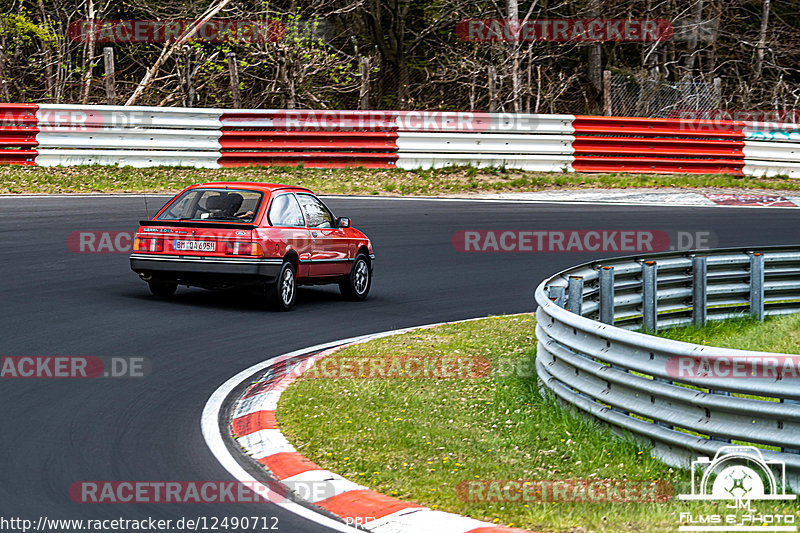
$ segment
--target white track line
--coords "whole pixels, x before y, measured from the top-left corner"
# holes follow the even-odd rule
[[[640,202],[619,200],[615,201],[585,200],[540,199],[484,198],[428,197],[356,196],[341,195],[317,195],[326,199],[386,200],[407,201],[471,202],[494,203],[567,205],[621,206],[663,207],[724,208],[767,209],[798,209],[798,206],[769,206],[747,205],[723,205],[711,203],[669,202],[661,201]]]
[[[621,200],[605,201],[594,199],[585,200],[541,199],[522,198],[518,199],[508,198],[479,198],[404,196],[350,195],[329,195],[321,194],[317,196],[325,199],[346,200],[350,199],[357,200],[421,201],[444,202],[463,202],[527,204],[572,205],[614,206],[671,207],[755,209],[798,209],[798,206],[721,205],[712,203],[673,202],[657,201],[625,201]],[[52,198],[66,199],[119,198],[129,198],[144,197],[143,193],[129,193],[121,194],[101,193],[91,194],[87,193],[41,194],[5,194],[0,194],[0,199],[29,199]],[[171,198],[173,194],[151,193],[146,193],[147,198]]]

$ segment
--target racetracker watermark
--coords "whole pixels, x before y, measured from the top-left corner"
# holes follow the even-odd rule
[[[138,239],[135,232],[92,230],[73,231],[69,234],[66,241],[68,249],[73,253],[90,254],[143,252],[153,251],[158,252],[183,252],[196,249],[191,247],[196,243],[213,244],[212,248],[208,248],[209,251],[225,251],[229,245],[251,243],[250,232],[238,231],[233,235],[231,230],[219,231],[204,229],[202,235],[191,235],[189,229],[158,227],[143,227]],[[290,238],[286,239],[292,247],[302,247],[307,245],[307,239]]]
[[[237,481],[141,481],[78,481],[69,486],[69,497],[74,502],[84,504],[196,504],[278,503],[297,498],[308,501],[319,501],[341,494],[341,484],[334,480],[305,481],[288,479],[280,482],[274,480],[241,482]]]
[[[665,41],[672,38],[674,31],[672,24],[668,20],[658,19],[601,19],[535,19],[531,20],[507,19],[465,19],[456,24],[456,34],[460,40],[471,42],[527,42],[544,41],[567,42],[644,42]]]
[[[325,21],[293,21],[288,24],[276,19],[266,20],[227,20],[214,19],[203,22],[199,20],[74,20],[68,27],[68,37],[75,42],[116,43],[164,43],[175,42],[183,35],[191,32],[190,40],[197,42],[216,43],[265,43],[282,41],[289,36],[296,37],[301,35],[312,38],[320,38],[328,33]]]
[[[535,131],[539,126],[557,123],[562,125],[563,119],[533,115],[506,113],[488,113],[481,111],[378,111],[296,110],[271,112],[263,117],[244,116],[224,119],[223,126],[233,126],[252,127],[257,124],[283,130],[316,131],[348,131],[463,132],[483,132],[487,131],[506,132]]]
[[[546,503],[559,502],[582,503],[663,503],[671,500],[674,492],[672,485],[668,482],[656,480],[576,479],[565,480],[473,480],[463,481],[458,484],[456,490],[459,499],[466,502]]]
[[[452,241],[453,248],[459,252],[628,252],[658,252],[674,250],[708,249],[716,244],[716,235],[709,231],[686,231],[670,232],[659,230],[461,230],[453,234]]]
[[[677,379],[698,379],[702,378],[745,379],[765,378],[773,380],[794,379],[800,378],[800,355],[781,355],[777,354],[773,356],[738,356],[734,355],[709,357],[695,356],[675,356],[668,358],[666,366],[668,375]]]
[[[241,482],[234,481],[78,481],[69,486],[69,496],[72,501],[83,504],[123,504],[127,503],[146,504],[177,504],[195,503],[202,504],[225,503],[259,503],[283,501],[286,496],[286,489],[280,483]]]
[[[351,357],[339,355],[319,358],[299,357],[280,362],[274,370],[299,379],[476,379],[488,377],[492,363],[484,357],[430,356],[377,356]]]
[[[135,232],[125,231],[84,231],[72,231],[67,238],[67,246],[70,251],[74,253],[131,253],[135,236]]]
[[[731,122],[745,122],[750,130],[789,129],[800,130],[800,111],[796,110],[724,110],[720,109],[710,110],[684,110],[678,109],[670,112],[667,118],[676,118],[682,121],[680,125],[681,129],[696,130],[728,129],[732,126]]]
[[[508,113],[489,113],[480,111],[379,111],[305,110],[279,110],[257,115],[247,115],[222,119],[224,127],[262,127],[281,130],[304,131],[461,132],[518,132],[533,131],[542,126],[564,123],[565,119],[543,116]],[[40,132],[64,133],[75,132],[84,133],[112,131],[116,128],[139,129],[170,127],[172,123],[168,108],[161,112],[105,110],[87,106],[58,109],[41,109],[37,111],[37,127]],[[7,111],[0,114],[0,127],[26,126],[21,121],[19,113]],[[201,115],[197,120],[216,120]]]
[[[83,379],[106,378],[136,378],[145,377],[150,374],[152,367],[151,361],[144,357],[123,357],[119,356],[107,357],[79,356],[2,356],[0,360],[0,378],[5,379]]]
[[[159,113],[132,110],[114,111],[88,107],[84,108],[75,107],[60,109],[41,109],[37,111],[37,127],[39,132],[50,133],[83,133],[100,132],[117,128],[130,128],[146,129],[150,127],[169,127],[169,122],[161,119]],[[7,112],[0,115],[0,127],[10,127],[18,124],[18,117],[13,113]]]

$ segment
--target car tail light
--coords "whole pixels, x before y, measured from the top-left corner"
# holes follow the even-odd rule
[[[159,238],[137,237],[134,242],[133,250],[140,252],[162,252],[164,249],[164,240]]]
[[[263,250],[260,244],[256,242],[227,242],[225,246],[225,254],[228,255],[263,256]]]

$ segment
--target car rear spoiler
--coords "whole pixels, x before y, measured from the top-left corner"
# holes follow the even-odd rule
[[[186,227],[209,228],[220,228],[237,229],[252,230],[258,227],[256,224],[242,223],[208,222],[184,220],[186,221],[168,220],[142,220],[138,222],[142,226],[155,226]]]

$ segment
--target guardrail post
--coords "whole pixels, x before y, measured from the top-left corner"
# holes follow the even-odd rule
[[[692,290],[692,321],[694,326],[700,327],[706,325],[707,315],[707,258],[704,256],[693,256],[692,260],[693,283]]]
[[[583,277],[579,276],[570,276],[568,280],[567,302],[566,309],[578,315],[582,315],[582,306],[584,282]]]
[[[790,448],[781,448],[781,451],[785,453],[800,454],[800,449]],[[781,403],[800,404],[800,400],[788,399],[781,399]]]
[[[764,255],[760,253],[752,253],[750,256],[750,313],[760,321],[764,321]]]
[[[710,394],[718,395],[730,397],[731,393],[727,391],[709,389]],[[720,437],[710,436],[710,440],[712,441],[730,443],[732,442],[731,439],[722,438]]]
[[[560,307],[564,307],[565,295],[565,286],[548,286],[548,292],[549,290],[548,297],[555,303]]]
[[[643,325],[644,330],[650,332],[656,332],[658,327],[657,320],[657,261],[644,261],[642,264],[642,303]]]
[[[614,321],[614,267],[601,267],[599,271],[600,294],[599,295],[599,318],[602,323],[613,325]]]

